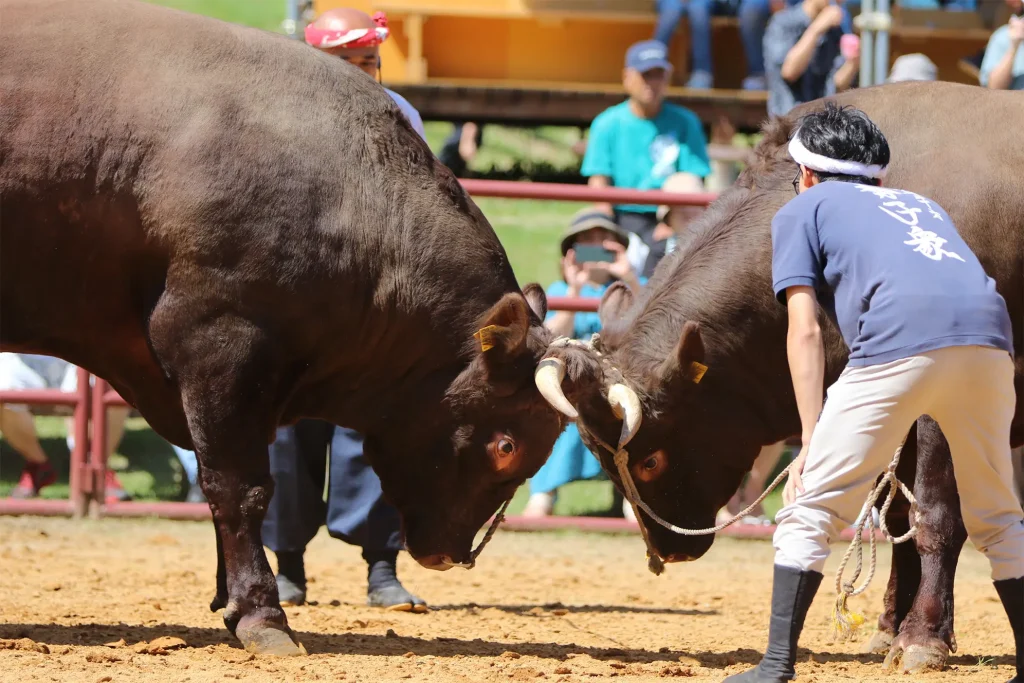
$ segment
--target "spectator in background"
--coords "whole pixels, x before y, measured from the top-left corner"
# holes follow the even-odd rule
[[[665,102],[665,92],[672,70],[664,43],[653,40],[636,43],[627,50],[623,81],[629,99],[600,113],[592,123],[581,171],[591,187],[617,187],[641,190],[660,189],[667,178],[677,172],[688,172],[704,179],[710,172],[706,141],[700,119],[691,111],[681,106]],[[656,207],[647,205],[612,205],[603,203],[596,207],[614,217],[616,224],[626,231],[638,235],[649,250],[641,275],[647,278],[665,252],[665,240],[656,240],[654,234],[657,224]]]
[[[937,77],[937,67],[928,57],[920,53],[915,53],[901,56],[895,60],[886,82],[919,81],[935,81]]]
[[[744,90],[765,90],[765,83],[762,44],[767,23],[771,14],[770,0],[657,0],[658,20],[654,38],[668,47],[683,14],[687,16],[690,28],[692,63],[691,75],[685,87],[696,89],[710,89],[714,86],[712,55],[712,16],[738,17],[741,37],[747,62],[747,75],[742,84]]]
[[[473,122],[460,122],[455,124],[453,131],[444,142],[438,154],[438,159],[458,177],[465,177],[469,166],[482,143],[482,133],[483,127]]]
[[[691,223],[704,213],[706,207],[689,205],[679,206],[672,206],[662,205],[657,208],[656,215],[658,223],[655,233],[656,239],[666,239],[666,255],[675,251],[681,243],[685,243],[688,236],[687,230]],[[677,173],[667,179],[662,188],[663,191],[684,194],[702,193],[706,190],[700,178],[688,173]]]
[[[1020,0],[1006,0],[1014,14],[1007,24],[997,29],[991,36],[986,48],[980,71],[980,84],[991,89],[1024,90],[1024,50],[1021,46],[1024,41],[1024,3]]]
[[[844,13],[841,4],[831,4],[829,0],[804,0],[800,4],[786,7],[774,15],[770,21],[765,36],[764,44],[766,75],[769,93],[768,115],[783,115],[799,104],[830,95],[847,89],[853,85],[859,71],[859,42],[854,34],[846,34],[842,50]]]
[[[33,416],[26,405],[4,404],[0,406],[0,431],[10,444],[25,460],[25,465],[18,483],[11,493],[11,497],[23,499],[37,497],[43,488],[56,482],[57,475],[39,441]],[[48,356],[29,354],[0,353],[0,390],[59,389],[73,394],[77,387],[77,367],[62,359]],[[108,408],[108,435],[107,454],[108,458],[120,441],[129,409],[120,407]],[[115,473],[107,468],[105,482],[106,502],[111,503],[130,499]],[[67,442],[69,450],[74,449],[73,420],[67,419]]]
[[[553,283],[547,290],[547,296],[601,297],[614,280],[621,280],[637,293],[643,284],[627,258],[628,235],[606,214],[591,207],[577,212],[565,232],[560,245],[562,256],[561,267],[562,279]],[[556,441],[550,457],[529,482],[531,494],[523,515],[529,517],[550,516],[559,488],[572,481],[592,478],[603,472],[599,462],[583,443],[575,424],[570,423]],[[587,341],[600,330],[599,314],[592,312],[549,311],[543,324],[556,335]],[[578,250],[583,247],[604,247],[608,261],[591,260]],[[632,517],[632,508],[626,503],[622,508],[627,517]]]

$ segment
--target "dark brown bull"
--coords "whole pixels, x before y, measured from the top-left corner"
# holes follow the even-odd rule
[[[57,355],[106,379],[170,442],[196,450],[215,523],[220,560],[215,608],[226,607],[225,623],[249,649],[278,653],[296,652],[260,540],[260,524],[273,489],[266,451],[278,425],[311,416],[359,430],[387,497],[402,513],[407,548],[424,566],[441,569],[470,561],[473,535],[548,455],[563,423],[534,387],[533,374],[551,339],[540,323],[547,307],[540,287],[527,287],[530,307],[489,224],[449,171],[438,162],[379,85],[361,71],[286,37],[136,2],[115,0],[0,3],[0,242],[0,338],[4,351]]]
[[[556,352],[566,363],[569,377],[562,385],[570,402],[579,410],[580,433],[621,488],[611,456],[596,440],[617,445],[622,424],[609,407],[609,385],[623,381],[639,397],[642,423],[628,447],[630,471],[643,501],[668,522],[691,529],[713,527],[716,511],[725,505],[763,446],[799,433],[800,426],[786,357],[786,313],[772,295],[770,221],[777,210],[795,195],[792,184],[798,170],[785,148],[796,116],[821,105],[820,100],[768,124],[751,167],[712,205],[677,253],[662,262],[641,300],[633,304],[627,288],[610,287],[601,305],[603,368],[584,351],[571,349]],[[1014,324],[1018,396],[1024,388],[1024,196],[1020,189],[1024,157],[1024,96],[947,83],[906,83],[851,92],[835,99],[862,109],[881,127],[894,151],[886,184],[919,192],[938,201],[947,210],[1004,297]],[[891,651],[910,670],[943,664],[953,642],[953,579],[958,556],[966,538],[947,445],[934,421],[922,417],[911,432],[899,470],[900,479],[912,485],[922,506],[916,543],[897,546],[875,647]],[[645,514],[641,516],[657,553],[669,562],[698,559],[710,548],[714,536],[684,537],[662,528]],[[826,354],[826,385],[836,381],[849,353],[833,324],[821,317]],[[903,498],[888,517],[893,532],[906,531],[908,506]],[[1014,446],[1024,443],[1024,406],[1019,402],[1012,437]],[[709,367],[699,384],[692,379],[694,361]]]

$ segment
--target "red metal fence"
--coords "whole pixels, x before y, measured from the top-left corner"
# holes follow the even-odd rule
[[[104,381],[79,368],[76,392],[70,393],[57,390],[0,391],[0,403],[70,406],[74,408],[75,446],[71,455],[69,500],[26,500],[0,499],[0,515],[18,514],[92,516],[155,516],[180,519],[210,519],[210,510],[206,504],[175,502],[122,502],[105,504],[107,413],[108,407],[129,405]],[[463,187],[473,196],[523,199],[684,206],[705,206],[717,196],[713,193],[679,194],[656,191],[640,191],[617,188],[592,188],[582,185],[482,180],[462,180]],[[548,301],[549,310],[597,311],[598,299],[591,298],[551,297]],[[620,520],[601,520],[605,528],[629,528],[630,523]],[[545,521],[516,523],[512,526],[541,528],[553,526]]]

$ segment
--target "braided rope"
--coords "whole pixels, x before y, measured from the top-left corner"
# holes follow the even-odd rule
[[[880,480],[869,495],[854,526],[855,534],[838,568],[836,579],[837,598],[832,612],[833,636],[846,639],[864,622],[864,617],[849,610],[846,600],[864,592],[873,580],[877,565],[876,527],[871,511],[883,490],[889,489],[879,513],[878,529],[889,542],[895,545],[911,540],[917,533],[917,500],[907,486],[897,478],[896,472],[906,440],[905,436]],[[647,549],[649,571],[659,576],[664,570],[664,561],[654,548],[649,536],[649,532],[640,515],[640,509],[662,527],[682,536],[698,536],[715,534],[744,518],[770,495],[787,476],[795,465],[795,461],[779,474],[754,502],[731,518],[712,527],[701,529],[686,529],[667,522],[653,511],[641,498],[629,469],[629,454],[622,442],[617,449],[610,446],[595,434],[589,433],[594,440],[611,454],[623,486],[625,498],[631,505]],[[898,490],[909,500],[911,525],[903,536],[895,537],[889,531],[886,520],[887,514]],[[589,342],[560,337],[551,343],[552,347],[576,346],[590,350],[603,362],[607,361],[598,349],[600,342],[596,333]],[[869,532],[870,564],[867,576],[859,588],[855,585],[863,570],[862,534],[866,525]],[[843,579],[848,562],[856,550],[856,567],[850,582]]]
[[[505,518],[504,516],[507,509],[512,501],[512,498],[508,498],[502,505],[493,519],[487,531],[481,541],[475,549],[471,551],[468,563],[457,565],[467,569],[471,569],[475,566],[476,560],[495,533],[498,527]]]
[[[878,528],[889,542],[895,545],[911,540],[917,534],[917,501],[907,486],[896,477],[896,471],[905,441],[904,439],[879,482],[870,493],[854,525],[854,536],[838,568],[835,582],[837,597],[832,613],[833,639],[845,640],[850,638],[855,630],[864,622],[864,617],[849,610],[847,600],[864,592],[870,584],[875,574],[877,559],[874,518],[871,511],[883,491],[889,489],[880,511]],[[898,490],[910,501],[910,517],[913,521],[908,531],[899,537],[894,537],[889,530],[885,519]],[[855,585],[863,569],[862,531],[867,527],[869,535],[870,561],[868,573],[864,581],[859,587]],[[856,551],[856,567],[849,581],[843,579],[849,559]]]

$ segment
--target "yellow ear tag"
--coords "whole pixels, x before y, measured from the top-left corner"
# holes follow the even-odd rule
[[[690,368],[690,378],[693,383],[698,384],[708,369],[708,367],[698,362],[692,362]]]
[[[481,352],[485,352],[494,347],[494,344],[492,336],[492,332],[499,327],[495,325],[489,325],[479,330],[473,335],[475,339],[477,339],[481,347]]]

